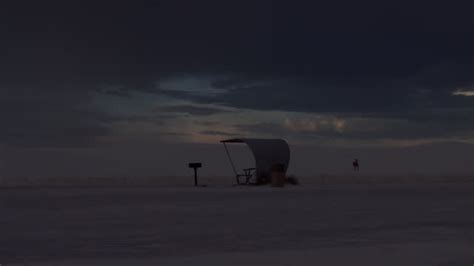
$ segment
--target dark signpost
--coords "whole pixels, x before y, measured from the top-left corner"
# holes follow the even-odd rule
[[[194,170],[194,174],[195,186],[198,186],[197,171],[197,169],[202,167],[202,163],[189,163],[189,168],[193,168]]]

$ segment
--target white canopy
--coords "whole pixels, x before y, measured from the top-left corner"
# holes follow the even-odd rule
[[[290,151],[289,146],[285,140],[281,139],[260,139],[242,138],[240,139],[231,139],[220,141],[225,144],[228,143],[245,143],[249,147],[253,154],[255,159],[255,163],[257,183],[264,183],[269,181],[272,169],[277,163],[283,166],[283,170],[286,174],[289,164],[290,156]]]

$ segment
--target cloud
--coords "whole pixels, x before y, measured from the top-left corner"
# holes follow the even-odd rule
[[[195,121],[196,124],[202,126],[210,127],[219,125],[221,123],[217,121]]]
[[[155,111],[159,112],[168,113],[183,113],[191,115],[203,116],[207,116],[222,113],[229,112],[229,111],[222,108],[212,107],[199,106],[191,105],[176,105],[174,106],[162,106],[155,108]]]
[[[98,92],[106,95],[113,96],[128,98],[129,98],[133,97],[131,91],[123,87],[107,87],[105,88],[101,88],[97,90]]]
[[[474,90],[457,90],[453,92],[452,95],[457,96],[473,97],[474,95]]]
[[[201,134],[215,136],[236,136],[236,134],[234,133],[226,132],[222,131],[210,130],[207,130],[199,132]]]
[[[395,118],[386,118],[343,116],[336,117],[328,115],[315,115],[300,116],[293,114],[293,118],[288,118],[280,122],[243,124],[235,125],[235,128],[248,136],[279,137],[284,137],[295,143],[316,143],[323,144],[339,142],[349,144],[366,143],[378,144],[399,143],[413,143],[411,144],[436,142],[441,141],[453,141],[457,140],[465,142],[471,142],[474,138],[474,130],[470,123],[473,119],[460,123],[456,121],[443,121],[443,127],[439,127],[439,121],[435,119],[415,122],[410,120]]]
[[[68,143],[72,144],[94,143],[98,137],[109,136],[116,133],[116,123],[155,123],[151,129],[166,130],[173,119],[183,123],[182,128],[201,117],[211,116],[220,122],[242,120],[237,123],[252,125],[246,129],[269,133],[267,128],[283,134],[295,134],[299,132],[355,135],[353,128],[370,121],[369,127],[375,126],[382,136],[464,136],[474,129],[467,114],[472,114],[473,58],[473,25],[471,4],[467,1],[445,4],[421,1],[363,2],[346,1],[339,3],[309,1],[297,4],[269,1],[224,3],[204,0],[197,3],[177,0],[152,3],[115,3],[113,12],[104,21],[103,12],[110,9],[109,4],[79,2],[72,4],[47,3],[37,4],[27,10],[20,4],[12,2],[3,6],[0,16],[7,31],[2,31],[1,51],[5,51],[0,62],[0,107],[4,130],[0,142],[40,144]],[[308,114],[338,117],[329,121],[307,118]],[[243,110],[260,113],[254,117],[233,115]],[[285,123],[286,117],[277,117],[282,113],[300,113]],[[155,112],[170,115],[166,117],[154,117]],[[175,119],[185,113],[188,119]],[[173,132],[180,126],[173,123]],[[379,137],[373,132],[366,136]]]
[[[297,119],[299,120],[291,119],[286,119],[283,124],[284,127],[292,131],[299,132],[310,132],[317,133],[323,131],[332,131],[341,133],[345,131],[346,126],[346,122],[344,119],[340,119],[331,117],[315,119]]]
[[[68,91],[64,92],[52,90],[45,90],[37,91],[30,89],[6,89],[0,89],[0,120],[2,130],[0,132],[0,143],[13,146],[28,146],[81,147],[93,145],[97,137],[105,136],[111,133],[109,122],[113,121],[113,118],[107,114],[93,108],[89,104],[89,100],[87,94],[76,93]]]

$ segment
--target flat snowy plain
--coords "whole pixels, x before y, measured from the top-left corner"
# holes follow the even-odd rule
[[[181,187],[51,188],[0,188],[0,262],[2,266],[17,265],[379,265],[434,265],[447,266],[474,265],[474,183],[467,183],[320,185],[278,188],[264,187],[209,187],[203,188]]]

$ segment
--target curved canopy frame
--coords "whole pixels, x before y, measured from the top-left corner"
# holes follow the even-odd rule
[[[253,153],[255,161],[256,184],[268,183],[270,180],[272,168],[277,164],[283,165],[284,174],[287,171],[290,159],[290,151],[289,146],[285,140],[281,139],[259,139],[241,138],[239,139],[230,139],[221,141],[224,145],[225,149],[233,170],[237,178],[237,182],[239,183],[238,177],[241,176],[236,169],[226,145],[228,143],[245,143]],[[246,176],[251,169],[244,169]]]

